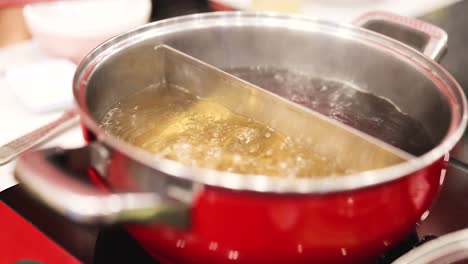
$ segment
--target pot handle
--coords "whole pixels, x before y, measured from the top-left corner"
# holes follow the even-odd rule
[[[92,143],[81,148],[68,150],[55,148],[26,152],[18,158],[14,174],[17,180],[30,192],[53,209],[76,222],[88,224],[110,224],[122,222],[145,221],[149,220],[180,227],[188,227],[189,202],[154,192],[127,192],[123,193],[107,192],[94,185],[85,182],[76,177],[79,173],[87,173],[93,164],[107,164],[109,157],[108,149],[98,143]],[[171,182],[165,180],[162,187],[167,189]],[[102,165],[97,170],[103,169]]]
[[[359,26],[384,35],[401,42],[419,51],[435,61],[440,61],[446,53],[447,49],[447,33],[439,27],[423,21],[413,18],[401,16],[386,12],[377,11],[367,13],[359,17],[352,22],[355,26]]]

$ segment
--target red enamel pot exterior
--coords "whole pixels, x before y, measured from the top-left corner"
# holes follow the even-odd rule
[[[215,188],[208,188],[201,193],[192,209],[191,226],[188,231],[180,231],[155,224],[147,226],[142,225],[128,226],[129,231],[141,244],[150,253],[157,259],[165,259],[170,263],[362,263],[372,260],[396,244],[414,230],[421,216],[428,210],[442,183],[445,172],[445,162],[440,160],[426,169],[392,183],[352,192],[328,195],[292,196],[279,196],[240,192],[232,192]]]
[[[367,263],[374,263],[375,258],[396,245],[416,228],[416,224],[428,216],[430,207],[442,186],[446,172],[448,154],[427,167],[393,182],[348,192],[317,195],[280,195],[228,190],[220,188],[208,187],[199,192],[190,213],[190,225],[186,230],[156,223],[126,225],[127,230],[140,244],[144,249],[156,259],[168,264],[185,263]],[[131,186],[133,176],[120,174],[129,163],[125,156],[116,153],[110,167],[108,178],[103,183],[109,186]]]
[[[156,223],[150,224],[127,225],[127,230],[149,254],[165,263],[315,263],[372,263],[377,256],[394,246],[414,230],[421,217],[427,217],[430,207],[443,183],[447,161],[442,158],[424,169],[390,183],[354,191],[340,193],[319,195],[287,195],[261,194],[252,192],[232,191],[218,188],[208,187],[200,192],[191,211],[190,226],[185,230],[170,227]],[[117,156],[115,162],[119,164],[114,171],[117,175],[125,158]],[[117,180],[128,176],[115,175]],[[123,185],[114,181],[112,185]]]

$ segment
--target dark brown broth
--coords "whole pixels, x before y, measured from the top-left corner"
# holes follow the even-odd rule
[[[359,130],[414,155],[422,155],[435,145],[428,133],[421,123],[400,111],[389,101],[372,94],[357,90],[341,82],[310,77],[305,74],[280,69],[264,68],[253,68],[244,67],[240,68],[224,69],[228,72],[240,78],[307,107]]]

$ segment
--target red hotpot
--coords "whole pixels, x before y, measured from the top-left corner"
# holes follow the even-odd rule
[[[444,54],[447,38],[445,32],[427,23],[384,13],[371,13],[356,20],[352,26],[315,21],[305,17],[267,13],[220,12],[186,16],[155,22],[109,40],[98,47],[82,61],[76,72],[73,88],[76,103],[89,144],[83,148],[73,150],[51,149],[29,152],[19,157],[15,175],[25,188],[57,211],[78,222],[107,224],[122,223],[146,251],[164,263],[364,263],[392,247],[410,233],[425,217],[443,182],[449,152],[461,137],[465,128],[467,116],[466,100],[457,82],[436,61]],[[155,156],[105,133],[99,126],[99,122],[108,109],[122,98],[156,82],[153,72],[155,66],[154,47],[162,42],[219,68],[270,66],[301,71],[321,78],[342,81],[387,99],[424,126],[435,143],[425,153],[398,165],[341,177],[313,178],[279,178],[257,175],[243,175],[184,166],[180,163]],[[78,180],[73,175],[88,170],[98,186],[92,186]]]

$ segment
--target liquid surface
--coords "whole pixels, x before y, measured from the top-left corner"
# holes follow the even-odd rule
[[[345,175],[354,172],[340,167],[332,160],[319,155],[308,149],[302,147],[286,136],[268,127],[246,117],[234,113],[214,101],[198,98],[175,87],[151,87],[124,99],[107,112],[101,123],[101,127],[107,132],[128,142],[151,152],[157,153],[167,158],[179,161],[187,165],[246,174],[259,174],[264,175],[293,177]]]
[[[357,90],[341,82],[314,78],[302,73],[278,69],[264,68],[234,68],[225,70],[230,73],[288,99],[307,107],[359,130],[414,155],[421,155],[430,150],[435,144],[421,123],[400,111],[390,102],[377,96]]]
[[[275,176],[303,177],[343,175],[354,172],[337,165],[333,159],[328,159],[301,147],[288,137],[250,119],[233,113],[215,102],[200,99],[177,89],[157,89],[153,87],[126,98],[110,109],[102,120],[101,125],[106,132],[142,148],[188,165],[247,174],[261,174]],[[339,82],[314,78],[301,73],[269,68],[233,68],[226,71],[286,98],[303,105],[382,140],[415,155],[420,155],[431,149],[434,145],[424,127],[418,122],[400,111],[390,102],[371,94],[360,91]]]

